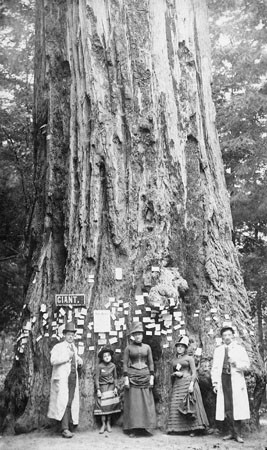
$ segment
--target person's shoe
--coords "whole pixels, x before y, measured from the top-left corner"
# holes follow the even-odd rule
[[[112,430],[111,426],[109,422],[107,422],[106,427],[108,432],[111,433],[112,431]]]
[[[238,443],[244,443],[244,440],[240,437],[242,436],[237,435],[236,434],[235,439]]]
[[[208,428],[205,430],[205,434],[208,435],[210,435],[215,433],[215,430],[212,428]]]
[[[103,424],[100,429],[99,432],[99,434],[103,434],[105,431],[105,424]]]
[[[71,438],[73,437],[73,433],[70,432],[70,430],[66,429],[62,431],[62,437],[65,438]]]
[[[228,440],[233,439],[233,435],[231,434],[224,436],[223,439],[224,441]]]

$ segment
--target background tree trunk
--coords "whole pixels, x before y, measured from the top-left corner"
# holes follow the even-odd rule
[[[202,387],[210,392],[209,367],[215,344],[215,333],[227,314],[237,327],[252,361],[252,371],[248,378],[252,410],[256,418],[264,383],[262,366],[253,335],[248,302],[232,240],[232,222],[215,125],[215,114],[211,96],[211,77],[207,14],[204,0],[37,0],[36,66],[35,73],[35,158],[37,199],[31,241],[31,263],[28,274],[29,282],[26,305],[22,315],[22,326],[31,319],[31,329],[23,349],[18,353],[6,382],[6,406],[8,413],[4,427],[18,431],[28,431],[46,423],[50,376],[49,350],[57,341],[53,338],[52,321],[60,321],[54,301],[54,294],[76,292],[86,294],[88,305],[81,341],[85,343],[84,366],[81,376],[81,427],[93,426],[93,377],[98,346],[98,336],[87,337],[88,325],[93,319],[93,309],[104,309],[109,297],[115,297],[117,301],[130,302],[129,314],[126,318],[127,328],[135,315],[135,296],[146,292],[145,305],[157,310],[159,304],[172,314],[176,307],[182,312],[185,322],[171,329],[172,343],[164,336],[146,336],[146,342],[151,344],[156,365],[155,395],[159,427],[165,427],[170,386],[170,366],[174,344],[183,328],[192,338],[192,347],[203,346],[203,357],[200,364]],[[126,330],[114,349],[126,346]],[[115,268],[123,268],[122,281],[115,280]],[[40,312],[41,304],[47,304],[48,319]],[[116,363],[120,369],[121,354],[116,353]],[[152,266],[159,266],[160,272],[152,271]],[[95,283],[88,283],[93,273]]]

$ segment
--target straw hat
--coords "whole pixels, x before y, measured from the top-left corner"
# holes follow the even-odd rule
[[[143,326],[141,322],[137,322],[133,323],[132,327],[129,333],[129,335],[136,333],[144,333],[144,331]]]
[[[184,345],[187,348],[189,344],[189,340],[188,336],[181,336],[178,341],[175,345],[176,346],[180,345]]]
[[[103,354],[106,353],[110,353],[111,357],[114,353],[114,351],[109,347],[102,347],[99,352],[98,355],[99,359],[102,359],[103,358]]]

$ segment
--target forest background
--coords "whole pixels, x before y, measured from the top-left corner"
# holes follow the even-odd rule
[[[226,180],[230,198],[234,226],[233,241],[239,252],[239,257],[257,331],[257,337],[260,353],[264,359],[267,335],[267,131],[267,5],[265,0],[209,0],[209,14],[213,75],[213,97],[217,113],[217,126],[224,163]],[[0,212],[0,359],[2,370],[0,374],[0,387],[13,359],[13,342],[20,325],[20,316],[28,283],[27,262],[31,257],[29,234],[37,194],[34,183],[34,162],[32,118],[34,79],[34,0],[8,0],[0,6]],[[41,132],[46,133],[45,125]]]

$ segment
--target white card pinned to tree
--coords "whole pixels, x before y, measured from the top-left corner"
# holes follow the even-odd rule
[[[46,304],[42,304],[41,303],[40,310],[42,313],[46,312]]]
[[[31,329],[31,323],[32,322],[28,321],[27,322],[23,327],[24,330],[26,330],[30,331]]]
[[[148,331],[147,329],[146,334],[148,336],[152,336],[153,335],[152,331]]]
[[[84,343],[80,342],[79,341],[78,350],[78,355],[82,355],[84,354],[84,350],[85,346],[84,348]]]
[[[139,317],[133,317],[133,322],[139,322]]]
[[[195,356],[201,356],[202,354],[202,348],[198,347],[195,351]]]
[[[115,271],[115,279],[118,280],[122,280],[122,268],[116,268]]]
[[[152,266],[151,268],[152,272],[159,272],[160,270],[161,269],[157,266]]]
[[[88,350],[90,351],[94,351],[94,346],[89,346]]]
[[[118,341],[117,337],[113,337],[109,339],[109,342],[111,345],[117,343]]]
[[[111,330],[110,315],[110,311],[108,310],[94,310],[94,331],[95,333],[108,332]]]

